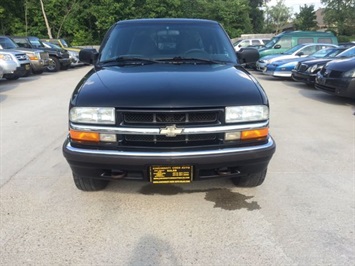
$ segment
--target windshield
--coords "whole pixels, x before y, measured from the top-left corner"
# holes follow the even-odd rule
[[[47,42],[45,42],[45,44],[52,48],[59,49],[61,50],[62,48],[59,46],[55,44]]]
[[[354,57],[355,55],[355,46],[353,47],[352,47],[337,55],[336,57]]]
[[[117,24],[112,30],[108,39],[103,45],[99,62],[105,62],[119,58],[140,58],[157,60],[176,59],[190,59],[195,58],[205,60],[209,60],[220,61],[226,63],[237,63],[236,55],[230,40],[221,27],[217,24],[197,24],[174,22],[155,22],[149,21],[148,23],[140,24],[135,23],[129,24]]]
[[[30,43],[32,44],[33,48],[41,48],[45,47],[41,41],[40,40],[30,39]]]
[[[295,46],[292,48],[284,52],[283,54],[287,54],[290,55],[297,51],[301,48],[305,46],[304,44],[300,44],[296,46]]]
[[[61,42],[64,47],[69,48],[70,46],[64,39],[60,39]]]
[[[322,49],[310,55],[310,56],[318,58],[329,57],[334,57],[342,51],[344,51],[338,48],[324,48],[326,49]]]
[[[4,49],[14,49],[19,47],[16,43],[9,38],[5,37],[0,37],[0,44],[3,50]]]
[[[265,46],[265,48],[271,48],[278,42],[280,38],[279,37],[275,37],[271,39]]]

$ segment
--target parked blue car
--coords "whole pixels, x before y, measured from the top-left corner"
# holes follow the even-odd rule
[[[306,57],[322,49],[332,47],[338,47],[340,46],[334,44],[328,43],[302,43],[280,54],[274,54],[265,56],[260,58],[256,63],[256,69],[262,71],[264,71],[264,69],[267,65],[279,60]]]
[[[270,64],[266,65],[263,72],[264,74],[269,75],[276,77],[278,77],[291,78],[292,72],[292,71],[296,66],[299,62],[316,59],[321,58],[330,58],[334,57],[338,54],[345,50],[345,48],[338,47],[335,47],[331,48],[326,48],[318,51],[306,57],[301,57],[290,59],[279,60],[275,61]]]

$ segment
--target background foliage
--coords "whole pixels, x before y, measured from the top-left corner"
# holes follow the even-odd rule
[[[234,38],[242,34],[259,33],[278,33],[286,24],[291,22],[292,10],[286,7],[283,0],[278,0],[275,6],[270,7],[266,5],[269,0],[1,0],[0,5],[0,35],[30,35],[47,38],[49,30],[54,38],[63,37],[76,45],[99,44],[107,30],[114,22],[127,19],[140,18],[175,17],[215,19],[223,25],[230,37]],[[343,34],[354,35],[355,15],[355,0],[321,0],[326,7],[326,20]],[[310,18],[314,15],[314,7],[305,5],[296,16],[295,25],[300,29],[314,29],[314,24]],[[40,1],[43,2],[45,12],[48,19],[50,30],[46,27],[41,7]]]

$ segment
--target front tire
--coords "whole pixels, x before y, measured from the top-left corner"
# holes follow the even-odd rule
[[[247,176],[236,177],[232,178],[232,182],[237,186],[240,187],[255,187],[261,185],[264,181],[266,176],[267,170],[267,169],[264,170],[256,173],[245,175]]]
[[[49,59],[49,65],[47,67],[47,71],[50,72],[56,72],[60,70],[60,64],[59,60],[55,57],[51,56]]]
[[[89,178],[83,177],[76,174],[73,174],[74,183],[79,190],[86,191],[98,191],[103,189],[107,186],[109,182],[108,180],[104,180]]]

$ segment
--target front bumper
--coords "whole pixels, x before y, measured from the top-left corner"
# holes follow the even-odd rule
[[[18,67],[18,64],[14,61],[0,61],[0,67],[2,68],[3,74],[11,74],[15,72]]]
[[[262,62],[258,61],[256,63],[256,69],[259,71],[264,71],[267,64],[267,63]]]
[[[60,60],[59,58],[60,65],[65,67],[66,66],[72,65],[71,64],[72,62],[70,58],[61,58]]]
[[[355,99],[355,78],[323,78],[325,77],[319,75],[316,79],[315,86],[316,89],[338,96],[343,97]]]
[[[40,71],[45,69],[49,64],[49,60],[47,59],[41,59],[39,60],[31,60],[31,66],[34,71]]]
[[[149,149],[140,151],[95,150],[76,148],[71,145],[68,139],[63,143],[63,153],[71,168],[73,173],[84,177],[112,179],[109,176],[114,176],[117,172],[125,174],[120,178],[127,179],[133,179],[145,181],[149,182],[149,167],[153,165],[167,165],[171,166],[188,165],[193,166],[194,172],[194,180],[198,180],[221,177],[234,177],[259,172],[266,169],[276,149],[276,144],[270,136],[265,144],[249,147],[226,148],[195,151],[187,151],[151,152]]]
[[[21,64],[20,67],[17,68],[14,74],[20,77],[22,77],[28,75],[29,75],[31,69],[30,68],[30,64],[28,63],[24,63],[26,64]]]
[[[291,76],[294,81],[303,82],[307,84],[314,84],[315,82],[316,74],[311,74],[301,73],[294,70],[293,69]]]

